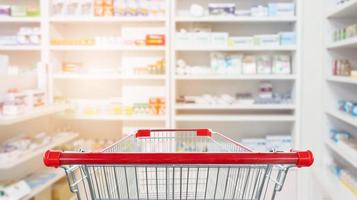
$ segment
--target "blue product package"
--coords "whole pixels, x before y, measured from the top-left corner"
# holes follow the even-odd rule
[[[295,45],[296,43],[296,33],[294,32],[281,32],[280,35],[280,44],[283,45]]]
[[[344,106],[346,102],[345,100],[339,100],[338,103],[338,108],[340,111],[344,111]]]
[[[354,103],[350,101],[345,101],[343,108],[343,111],[347,113],[352,114],[352,111]]]
[[[277,16],[278,10],[277,8],[277,4],[273,3],[269,3],[268,6],[268,16]]]
[[[357,103],[354,103],[352,109],[352,116],[357,117]]]

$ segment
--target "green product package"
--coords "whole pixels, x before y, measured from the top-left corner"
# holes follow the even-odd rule
[[[25,6],[21,6],[15,5],[17,6],[11,6],[11,16],[14,17],[26,17],[27,15],[27,11]]]

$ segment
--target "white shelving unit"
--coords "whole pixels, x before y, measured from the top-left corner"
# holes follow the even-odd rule
[[[176,110],[294,110],[295,106],[294,105],[286,104],[287,105],[279,104],[278,105],[272,104],[262,104],[264,105],[258,104],[242,104],[222,105],[205,105],[185,104],[176,104]]]
[[[55,183],[65,177],[65,173],[63,169],[49,169],[51,170],[46,170],[43,172],[41,172],[30,177],[27,179],[35,179],[40,176],[42,176],[46,174],[53,174],[54,176],[46,182],[45,183],[34,188],[30,188],[33,190],[31,192],[21,199],[22,200],[29,200],[31,199],[46,189],[50,187]]]
[[[166,112],[164,116],[146,116],[98,115],[94,116],[86,115],[69,115],[65,113],[56,115],[60,125],[69,126],[76,129],[82,126],[81,131],[94,132],[90,129],[103,131],[100,127],[105,126],[105,131],[112,131],[108,135],[113,138],[118,138],[124,127],[181,128],[208,127],[239,139],[242,131],[245,137],[263,137],[269,134],[292,134],[295,148],[299,148],[300,118],[300,93],[301,71],[300,57],[301,47],[300,43],[301,39],[300,31],[301,15],[300,0],[281,0],[277,2],[296,2],[296,17],[206,17],[198,18],[177,16],[177,10],[186,9],[191,2],[205,5],[209,2],[218,2],[211,0],[183,1],[177,0],[172,1],[166,0],[166,17],[63,17],[51,16],[51,1],[42,0],[40,5],[42,18],[0,18],[0,24],[4,27],[13,23],[17,25],[40,25],[42,34],[42,46],[0,46],[0,52],[10,52],[11,56],[20,60],[24,52],[44,63],[48,64],[49,80],[49,95],[53,101],[52,97],[62,95],[72,99],[105,99],[122,95],[124,86],[145,86],[150,85],[163,87],[166,104]],[[191,61],[198,57],[201,64],[208,64],[207,56],[210,52],[241,53],[252,55],[263,53],[271,55],[277,52],[290,55],[292,59],[293,74],[284,75],[242,75],[214,74],[183,76],[175,74],[176,62],[178,58],[184,57]],[[280,31],[297,31],[297,44],[293,46],[250,47],[232,48],[204,48],[198,47],[182,48],[176,47],[174,43],[176,32],[182,27],[201,25],[211,25],[216,31],[224,31],[236,34],[275,34]],[[257,90],[261,81],[271,81],[280,93],[292,90],[293,104],[271,105],[248,105],[240,104],[228,106],[184,105],[176,104],[176,97],[182,94],[199,95],[220,90],[229,94]],[[126,27],[161,27],[165,28],[166,42],[165,47],[129,46],[80,46],[52,45],[50,41],[55,37],[66,38],[106,36],[118,36],[121,28]],[[96,68],[104,68],[119,65],[124,56],[142,56],[149,55],[165,57],[166,63],[165,75],[130,75],[93,73],[62,73],[60,69],[62,63],[69,62],[81,62],[85,65]],[[0,119],[0,125],[10,126],[20,122],[27,122],[31,119],[53,114],[63,111],[64,107],[54,107],[45,108],[27,115],[12,118]],[[257,1],[243,1],[239,6],[247,9],[255,5]],[[262,5],[277,1],[261,0]],[[59,179],[55,179],[44,186],[49,186]],[[29,198],[33,196],[40,190],[36,190]],[[195,55],[206,55],[201,58]]]
[[[329,171],[326,169],[318,169],[320,170],[315,169],[314,173],[314,177],[317,179],[318,183],[322,185],[325,192],[333,199],[356,200],[355,195],[351,192],[342,184],[338,178]]]
[[[296,75],[228,75],[230,74],[224,75],[217,74],[213,74],[211,75],[176,75],[175,74],[174,79],[179,80],[248,80],[246,81],[253,80],[294,80],[296,79]]]
[[[0,180],[13,180],[18,178],[22,178],[31,173],[35,170],[41,169],[43,165],[41,164],[43,153],[49,149],[52,149],[57,147],[58,146],[68,143],[72,141],[78,137],[78,134],[69,134],[69,135],[57,138],[57,139],[52,142],[48,145],[39,148],[31,152],[26,153],[26,154],[21,156],[20,158],[13,162],[10,162],[4,165],[0,166],[0,172],[3,174]],[[26,165],[26,169],[24,169],[24,165]]]
[[[20,115],[14,116],[0,116],[0,126],[9,125],[14,125],[14,124],[30,120],[38,118],[44,116],[53,114],[64,111],[66,107],[67,106],[61,105],[48,105],[50,106],[39,107],[41,108],[36,108],[30,111]]]
[[[356,61],[357,37],[337,41],[333,41],[334,31],[356,23],[357,15],[357,0],[352,0],[345,2],[340,5],[336,5],[336,1],[325,1],[325,6],[327,10],[325,28],[326,28],[325,43],[324,74],[325,78],[324,85],[324,100],[325,112],[322,135],[320,140],[322,148],[321,160],[314,172],[316,177],[320,182],[325,190],[332,199],[356,199],[357,195],[354,195],[352,191],[339,180],[338,175],[332,172],[332,166],[337,166],[344,170],[354,173],[357,168],[356,163],[356,153],[354,149],[341,141],[337,142],[333,142],[331,138],[331,129],[350,132],[354,138],[357,137],[357,119],[350,114],[344,112],[339,110],[339,100],[357,101],[356,88],[357,79],[353,77],[341,76],[333,75],[333,69],[335,60],[342,59],[348,59],[355,67]]]
[[[241,139],[241,136],[233,133],[252,131],[245,128],[245,123],[262,122],[268,135],[271,126],[281,126],[281,123],[289,124],[273,134],[290,134],[294,136],[294,141],[297,148],[299,144],[298,136],[299,132],[299,113],[298,109],[300,105],[300,33],[300,12],[299,1],[283,1],[296,3],[296,16],[292,17],[244,17],[216,16],[190,17],[189,10],[191,3],[199,4],[207,10],[208,3],[214,3],[214,1],[207,0],[191,1],[183,1],[175,0],[171,6],[171,16],[172,20],[171,33],[174,37],[173,40],[171,60],[172,92],[171,91],[172,113],[172,126],[179,128],[206,126],[229,135],[237,139]],[[208,74],[186,75],[176,75],[176,60],[183,59],[186,63],[201,66],[209,66],[209,54],[212,52],[220,52],[230,54],[236,53],[249,55],[282,53],[291,55],[293,62],[293,73],[286,75],[260,75]],[[175,45],[175,39],[176,33],[183,29],[195,28],[200,27],[210,29],[214,32],[228,32],[230,36],[247,36],[257,34],[272,34],[282,31],[296,31],[298,41],[296,45],[288,46],[266,46],[259,47],[253,46],[234,48],[208,48],[201,46],[196,46],[186,47]],[[246,105],[242,104],[228,106],[212,105],[184,105],[176,103],[176,98],[182,95],[193,96],[197,96],[205,94],[211,94],[215,95],[224,94],[229,94],[233,96],[235,92],[240,92],[251,91],[257,88],[261,81],[270,81],[279,88],[285,91],[291,88],[293,95],[293,103],[289,105]],[[238,4],[239,9],[249,9],[257,3],[255,2],[243,1]],[[252,137],[261,136],[261,129],[256,133],[252,132],[244,134],[244,136]],[[240,122],[235,125],[228,125],[224,128],[222,122]],[[270,1],[262,1],[261,4],[266,4]],[[235,1],[229,1],[231,4]],[[187,13],[182,16],[181,13]],[[200,57],[203,59],[196,59]]]
[[[60,95],[66,96],[69,99],[84,99],[89,100],[122,97],[124,105],[131,102],[125,102],[130,89],[124,89],[132,87],[132,91],[133,96],[147,100],[150,95],[155,96],[157,92],[149,89],[136,91],[138,87],[148,87],[152,86],[160,88],[160,96],[165,97],[166,109],[164,116],[147,115],[120,115],[116,114],[110,115],[97,113],[96,115],[74,114],[64,114],[59,116],[71,124],[71,126],[84,132],[90,131],[82,127],[80,123],[88,121],[95,127],[107,126],[105,130],[111,132],[106,134],[113,138],[119,138],[125,128],[159,127],[166,128],[170,126],[170,102],[169,95],[170,71],[169,56],[170,48],[169,9],[170,1],[165,1],[165,16],[138,16],[132,17],[128,16],[98,17],[94,16],[74,17],[51,16],[51,0],[45,6],[48,12],[48,41],[54,38],[90,37],[111,36],[121,36],[121,31],[127,27],[131,28],[136,27],[160,28],[164,29],[166,44],[165,46],[114,46],[54,45],[48,42],[45,47],[47,53],[45,57],[46,61],[51,64],[53,96]],[[127,57],[144,57],[149,56],[163,57],[166,63],[165,70],[165,74],[155,75],[128,75],[120,73],[63,73],[61,69],[62,63],[71,62],[82,63],[83,67],[88,67],[100,70],[102,68],[121,68],[121,70],[128,66],[123,66],[123,60]],[[87,90],[78,91],[76,88],[83,88],[88,86],[94,89],[91,92]],[[74,88],[69,85],[76,85]]]
[[[228,22],[237,23],[291,23],[296,22],[297,18],[295,17],[283,17],[285,18],[279,17],[237,17],[225,16],[223,17],[217,16],[211,17],[213,16],[197,17],[182,16],[178,16],[175,18],[176,22],[219,22],[230,23]]]

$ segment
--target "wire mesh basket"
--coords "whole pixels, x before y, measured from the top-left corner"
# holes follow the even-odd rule
[[[44,156],[44,162],[47,166],[56,167],[62,166],[65,170],[71,191],[76,194],[77,200],[108,200],[121,199],[125,200],[144,199],[154,199],[158,200],[171,199],[191,199],[206,200],[217,199],[250,200],[274,199],[277,193],[282,190],[288,171],[292,167],[307,167],[313,164],[313,156],[310,151],[290,152],[254,152],[242,145],[220,134],[207,129],[163,129],[161,130],[140,130],[135,134],[126,137],[101,152],[75,152],[47,151]]]

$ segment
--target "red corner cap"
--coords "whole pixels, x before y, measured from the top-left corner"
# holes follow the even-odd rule
[[[143,130],[138,130],[135,136],[136,138],[143,137],[150,137],[151,133],[150,135],[151,131],[147,129],[141,129]]]
[[[212,134],[210,130],[208,129],[197,129],[196,134],[197,132],[197,136],[207,136],[211,137]]]
[[[308,167],[312,165],[314,161],[313,153],[310,150],[306,151],[296,152],[298,157],[297,164],[296,162],[297,167]]]
[[[56,167],[56,168],[60,166],[61,165],[60,161],[61,153],[63,152],[59,151],[55,151],[49,150],[47,151],[46,151],[43,157],[43,161],[46,166],[49,167]]]

